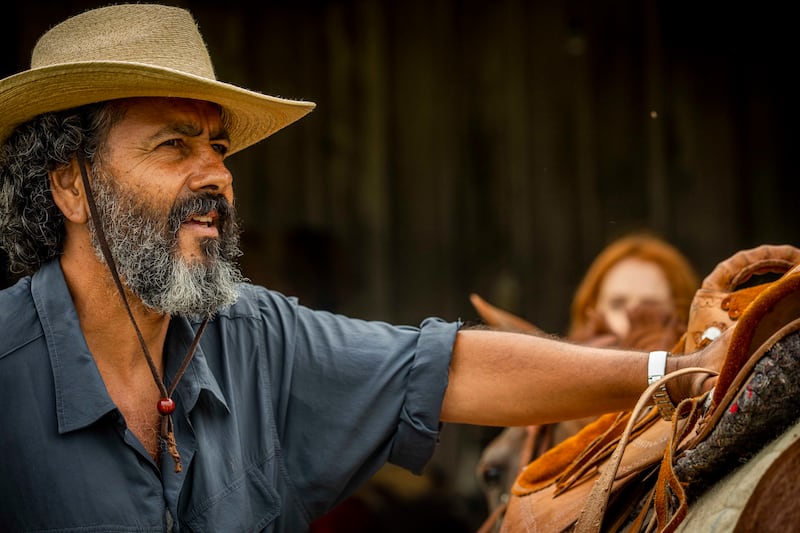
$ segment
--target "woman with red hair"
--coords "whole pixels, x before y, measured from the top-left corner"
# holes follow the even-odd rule
[[[699,284],[699,279],[688,259],[675,247],[653,234],[641,232],[621,237],[604,248],[592,262],[574,294],[567,339],[587,345],[648,350],[671,349],[686,329],[690,305]],[[543,425],[507,428],[486,446],[477,465],[476,472],[491,512],[503,504],[519,471],[530,461],[577,432],[595,417]],[[540,329],[521,318],[495,308],[473,294],[472,300],[484,320],[492,327],[544,335]]]

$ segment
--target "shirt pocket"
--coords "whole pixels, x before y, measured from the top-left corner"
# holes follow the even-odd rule
[[[222,490],[189,512],[188,518],[184,520],[184,527],[191,531],[200,533],[215,532],[256,532],[267,528],[280,513],[281,505],[278,493],[271,485],[269,479],[263,471],[264,464],[258,463],[252,465]]]

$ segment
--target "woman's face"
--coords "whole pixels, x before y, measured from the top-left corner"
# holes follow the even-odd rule
[[[599,289],[596,310],[599,314],[603,315],[610,330],[619,338],[625,337],[629,330],[628,311],[642,303],[656,304],[663,307],[666,311],[671,311],[675,308],[668,280],[659,266],[655,263],[632,257],[621,260],[608,271],[602,281]]]

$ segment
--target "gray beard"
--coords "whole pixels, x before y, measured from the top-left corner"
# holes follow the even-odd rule
[[[180,256],[177,232],[189,213],[205,213],[198,210],[203,202],[201,197],[177,201],[169,215],[158,212],[149,204],[117,185],[113,178],[95,167],[93,188],[95,200],[108,244],[119,274],[125,285],[148,307],[157,312],[197,319],[207,317],[234,303],[238,297],[237,286],[243,279],[235,259],[241,255],[239,244],[239,231],[233,207],[223,198],[205,195],[205,204],[219,198],[225,205],[220,210],[219,239],[207,239],[200,244],[204,259],[188,262]],[[105,263],[95,226],[90,220],[89,227],[93,247],[98,258]]]

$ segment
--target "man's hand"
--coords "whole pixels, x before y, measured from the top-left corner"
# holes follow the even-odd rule
[[[668,358],[668,364],[673,366],[667,370],[673,371],[681,368],[698,367],[719,372],[725,361],[734,327],[729,327],[718,338],[700,350],[684,356],[674,356]],[[680,377],[667,384],[670,397],[677,402],[685,398],[699,396],[713,388],[717,380],[717,376],[703,373],[695,373]]]

